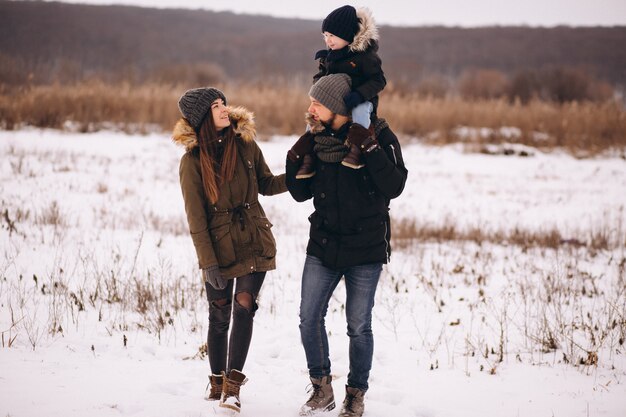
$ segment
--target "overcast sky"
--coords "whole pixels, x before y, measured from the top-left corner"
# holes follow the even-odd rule
[[[205,0],[63,0],[74,3],[105,4],[124,4],[151,7],[179,7],[254,14],[265,14],[280,17],[294,17],[308,19],[321,19],[335,8],[347,4],[370,7],[378,23],[409,26],[438,24],[467,26],[506,25],[552,26],[559,25],[626,25],[626,0],[454,0],[391,0],[373,1],[365,0],[354,2],[324,0],[302,1],[283,0],[279,1],[247,0],[215,1]]]

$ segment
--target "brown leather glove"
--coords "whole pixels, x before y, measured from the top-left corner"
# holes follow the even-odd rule
[[[349,129],[346,141],[348,146],[352,144],[357,146],[361,151],[368,149],[373,146],[377,145],[378,143],[375,138],[373,124],[367,129],[360,125],[353,122]]]
[[[290,161],[295,162],[302,161],[303,155],[313,153],[314,141],[314,134],[310,132],[306,132],[305,134],[300,137],[288,152],[287,156]]]

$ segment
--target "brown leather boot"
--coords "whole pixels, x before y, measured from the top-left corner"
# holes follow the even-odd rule
[[[212,401],[220,400],[223,386],[223,379],[222,375],[209,375],[209,384],[207,385],[207,389],[205,395],[205,400]]]
[[[244,374],[237,370],[234,369],[230,371],[228,377],[224,372],[222,373],[223,379],[223,388],[219,406],[233,410],[236,412],[240,412],[241,407],[240,396],[240,387],[245,384],[248,380]]]
[[[319,412],[332,411],[335,407],[334,395],[331,382],[333,378],[329,375],[321,378],[310,378],[311,382],[311,387],[309,391],[311,394],[308,400],[300,409],[299,416],[310,416]]]
[[[343,159],[341,163],[345,166],[355,169],[359,169],[365,166],[363,161],[361,152],[357,146],[353,144],[350,144],[349,151],[347,155]]]
[[[364,412],[364,396],[365,392],[357,388],[346,386],[346,395],[343,404],[342,409],[338,417],[361,417]]]
[[[303,157],[302,164],[298,170],[296,174],[296,179],[303,179],[310,178],[315,175],[314,164],[315,160],[311,154],[305,154]]]

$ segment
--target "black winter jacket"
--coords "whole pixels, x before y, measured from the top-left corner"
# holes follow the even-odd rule
[[[387,263],[391,252],[390,243],[391,232],[390,228],[389,205],[390,200],[400,195],[404,188],[408,172],[405,168],[399,143],[394,133],[387,127],[376,134],[381,147],[364,156],[366,167],[357,170],[344,166],[340,162],[334,163],[323,162],[316,158],[315,166],[316,174],[310,179],[295,179],[299,165],[287,159],[286,166],[286,176],[287,188],[295,200],[300,202],[313,198],[315,211],[309,216],[310,230],[307,253],[320,259],[325,267],[339,269],[372,263]],[[336,132],[332,132],[338,138],[345,139],[349,123]],[[327,135],[331,132],[327,131],[318,133]]]

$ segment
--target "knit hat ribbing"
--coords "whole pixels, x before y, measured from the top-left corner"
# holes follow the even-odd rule
[[[187,90],[179,99],[178,106],[180,111],[183,116],[196,131],[199,129],[204,119],[209,112],[212,104],[216,99],[221,98],[226,106],[226,99],[223,93],[218,89],[211,87],[204,87]]]
[[[345,73],[329,74],[322,77],[310,88],[309,95],[322,104],[334,113],[345,116],[349,116],[350,112],[344,102],[344,97],[351,92],[351,78]]]
[[[343,39],[349,43],[353,42],[355,36],[359,29],[359,20],[357,16],[355,8],[348,5],[346,5],[332,11],[324,20],[322,24],[322,32],[328,32]]]

